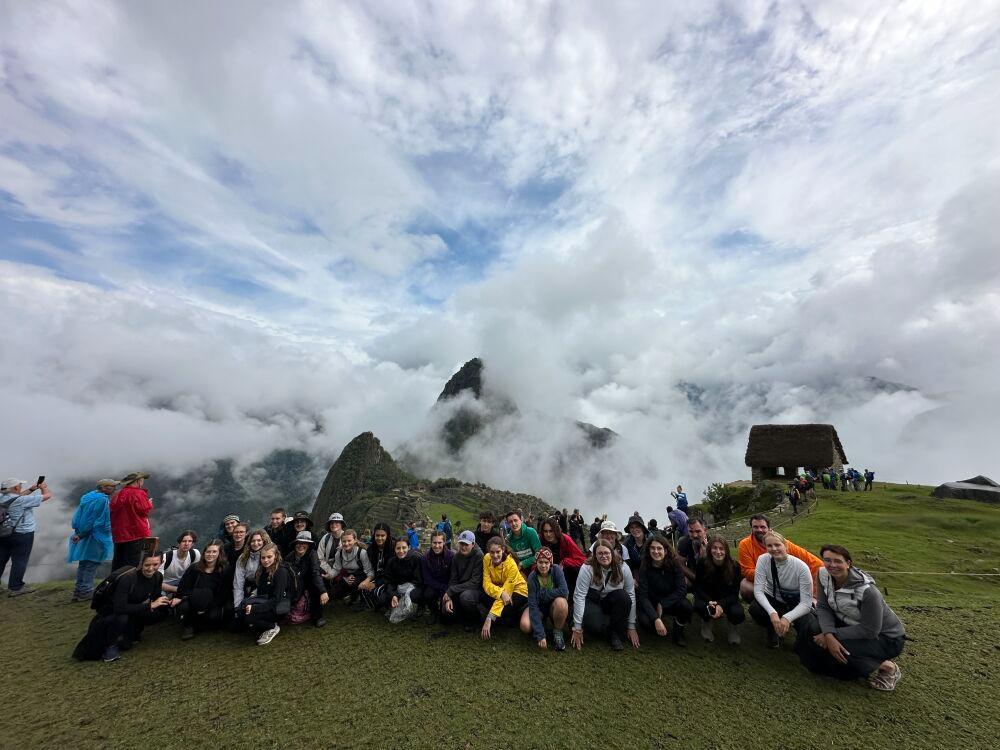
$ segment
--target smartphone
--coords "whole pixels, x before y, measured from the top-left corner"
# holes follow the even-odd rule
[[[43,475],[39,475],[38,480],[37,478],[36,486],[43,484],[45,480],[45,476]]]

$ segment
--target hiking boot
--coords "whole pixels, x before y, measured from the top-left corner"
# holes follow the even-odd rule
[[[103,661],[106,663],[117,661],[120,657],[120,651],[118,645],[112,645],[106,648],[102,656]]]
[[[322,617],[314,621],[314,627],[321,628],[325,627],[327,623],[326,619]]]
[[[773,629],[769,629],[767,636],[767,647],[773,649],[778,649],[780,646],[780,639],[777,634]]]
[[[622,640],[618,634],[612,633],[610,637],[610,644],[613,651],[620,651],[624,650],[624,644]]]
[[[7,597],[15,597],[26,594],[33,593],[37,590],[32,587],[26,585],[21,588],[17,590],[10,590]]]
[[[71,603],[84,602],[88,602],[92,600],[93,592],[82,593],[84,594],[74,593],[70,601]]]
[[[181,636],[181,640],[188,640],[193,639],[195,635],[193,627],[188,626],[183,628]]]
[[[280,631],[280,627],[276,625],[272,628],[263,632],[257,640],[257,645],[267,645],[273,640]]]
[[[714,623],[710,620],[704,620],[701,624],[701,637],[708,642],[714,642],[714,632],[713,627]]]
[[[671,629],[671,637],[674,643],[679,647],[686,647],[685,631],[686,627],[685,625],[681,624],[675,620]]]
[[[728,634],[728,641],[730,645],[737,646],[741,644],[741,637],[738,626],[730,623]]]
[[[553,637],[554,649],[557,651],[564,651],[566,647],[565,639],[564,638],[564,634],[562,630],[557,629],[553,631]]]

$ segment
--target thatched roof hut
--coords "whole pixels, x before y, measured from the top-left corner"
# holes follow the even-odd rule
[[[786,477],[795,474],[799,468],[822,469],[828,467],[840,469],[848,460],[834,426],[823,424],[798,424],[794,425],[755,425],[751,427],[745,459],[746,466],[752,467],[753,481],[772,478],[778,475],[778,469],[782,468]]]

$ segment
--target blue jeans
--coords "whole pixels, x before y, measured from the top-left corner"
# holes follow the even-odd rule
[[[73,595],[80,597],[85,597],[91,595],[93,591],[96,572],[101,563],[97,561],[84,560],[80,560],[78,564],[78,570]]]
[[[0,538],[0,577],[2,577],[8,562],[11,561],[11,569],[7,587],[12,591],[18,591],[24,587],[24,577],[34,540],[34,531],[25,533],[16,532],[4,538]]]

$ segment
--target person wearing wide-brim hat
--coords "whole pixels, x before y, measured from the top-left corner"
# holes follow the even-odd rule
[[[603,539],[611,543],[623,562],[628,563],[630,559],[628,550],[621,544],[621,533],[614,522],[609,520],[606,520],[601,523],[600,530],[598,534],[598,540]],[[596,542],[589,548],[593,553]]]
[[[317,541],[312,531],[314,524],[309,514],[305,511],[298,511],[291,519],[292,532],[289,536],[290,538],[286,548],[283,552],[285,556],[291,555],[294,550],[294,546],[298,539],[298,535],[304,532],[308,533],[314,545],[313,550]]]
[[[624,546],[628,554],[627,561],[634,575],[637,572],[642,555],[642,551],[650,535],[640,514],[633,514],[626,525]]]
[[[328,518],[325,526],[326,530],[319,542],[317,552],[324,577],[328,583],[332,584],[334,576],[332,572],[333,560],[340,545],[341,539],[346,528],[346,522],[343,515],[338,512],[332,512]]]
[[[321,571],[316,551],[316,543],[311,532],[306,529],[298,532],[292,543],[291,549],[285,560],[298,574],[302,590],[299,600],[292,602],[293,621],[298,622],[293,615],[298,611],[308,609],[310,619],[316,628],[323,627],[326,623],[323,614],[323,606],[330,600],[321,575]],[[302,597],[307,597],[308,601],[304,603],[300,601]]]
[[[150,475],[143,472],[132,472],[121,479],[122,488],[110,500],[110,514],[114,551],[112,570],[116,570],[124,566],[139,566],[142,558],[143,541],[152,535],[149,518],[154,506],[143,483]]]

